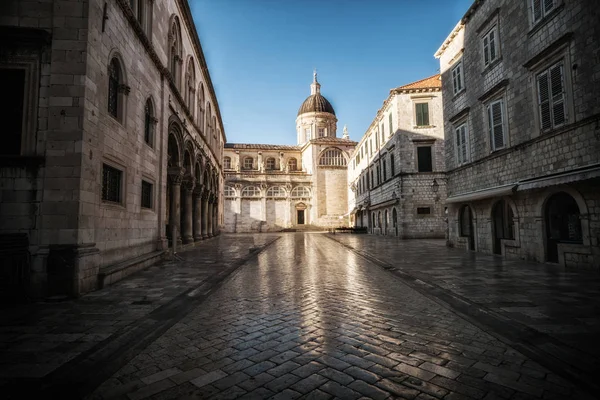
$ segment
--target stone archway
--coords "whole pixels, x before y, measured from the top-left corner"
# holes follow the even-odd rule
[[[559,257],[558,246],[560,243],[583,244],[583,240],[582,227],[580,217],[580,209],[575,199],[569,194],[565,192],[557,192],[549,197],[545,204],[544,211],[546,246],[546,261],[550,262],[559,263]]]
[[[460,236],[468,238],[467,239],[468,250],[475,251],[475,236],[473,219],[473,215],[471,207],[467,205],[463,205],[459,212],[459,230]]]

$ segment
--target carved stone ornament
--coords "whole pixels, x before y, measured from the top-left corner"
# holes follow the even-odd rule
[[[118,87],[119,92],[124,94],[127,95],[130,93],[131,89],[132,88],[124,84],[120,84]]]

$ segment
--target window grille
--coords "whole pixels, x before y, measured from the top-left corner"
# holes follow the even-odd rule
[[[269,187],[266,194],[266,197],[286,197],[286,192],[284,188],[279,186],[272,186],[274,187]]]
[[[346,160],[341,150],[337,149],[329,149],[324,151],[324,152],[321,156],[319,161],[319,165],[324,166],[346,166]]]
[[[309,189],[303,186],[300,186],[293,188],[291,192],[291,197],[294,198],[306,198],[310,197],[310,193]]]
[[[141,207],[150,209],[153,208],[153,200],[152,196],[153,192],[153,185],[150,183],[146,181],[142,180],[141,191]]]
[[[105,164],[103,164],[103,171],[102,194],[102,199],[103,201],[119,203],[121,202],[122,192],[122,171]]]
[[[242,191],[242,197],[259,197],[261,196],[261,192],[259,187],[255,186],[246,186]]]

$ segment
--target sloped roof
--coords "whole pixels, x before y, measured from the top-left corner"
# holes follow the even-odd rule
[[[441,74],[437,74],[430,77],[398,87],[392,90],[397,91],[418,90],[423,89],[441,89],[442,86],[441,81]]]

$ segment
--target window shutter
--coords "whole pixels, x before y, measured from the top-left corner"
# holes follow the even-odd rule
[[[484,60],[484,64],[487,65],[488,65],[490,61],[489,58],[489,40],[487,35],[486,35],[483,40],[483,44]]]
[[[457,163],[461,165],[464,161],[462,154],[462,142],[461,131],[462,127],[460,127],[455,130],[456,142],[456,149]]]
[[[422,106],[422,124],[426,126],[430,125],[429,124],[428,104],[429,103],[423,103]]]
[[[461,150],[462,154],[463,162],[468,162],[468,153],[467,132],[467,128],[464,124],[461,128],[461,133],[462,146]]]
[[[554,126],[562,125],[566,121],[564,87],[564,73],[562,64],[554,65],[550,70],[550,81],[552,97],[552,121]]]
[[[541,5],[542,0],[532,0],[532,9],[533,21],[536,22],[541,19],[542,15],[542,3]]]
[[[393,121],[392,114],[389,114],[389,134],[392,135],[393,133]]]
[[[488,106],[489,127],[491,142],[492,140],[492,150],[500,149],[504,147],[504,142],[503,109],[501,100],[493,103]]]
[[[537,76],[538,93],[540,112],[540,123],[542,130],[546,130],[551,128],[552,124],[550,108],[549,88],[548,79],[548,74],[549,73],[545,72]]]
[[[489,60],[490,62],[494,60],[495,60],[496,56],[495,37],[495,28],[490,31],[489,36],[489,52],[490,52],[489,56]]]
[[[554,7],[554,0],[544,0],[544,12],[547,13]]]

